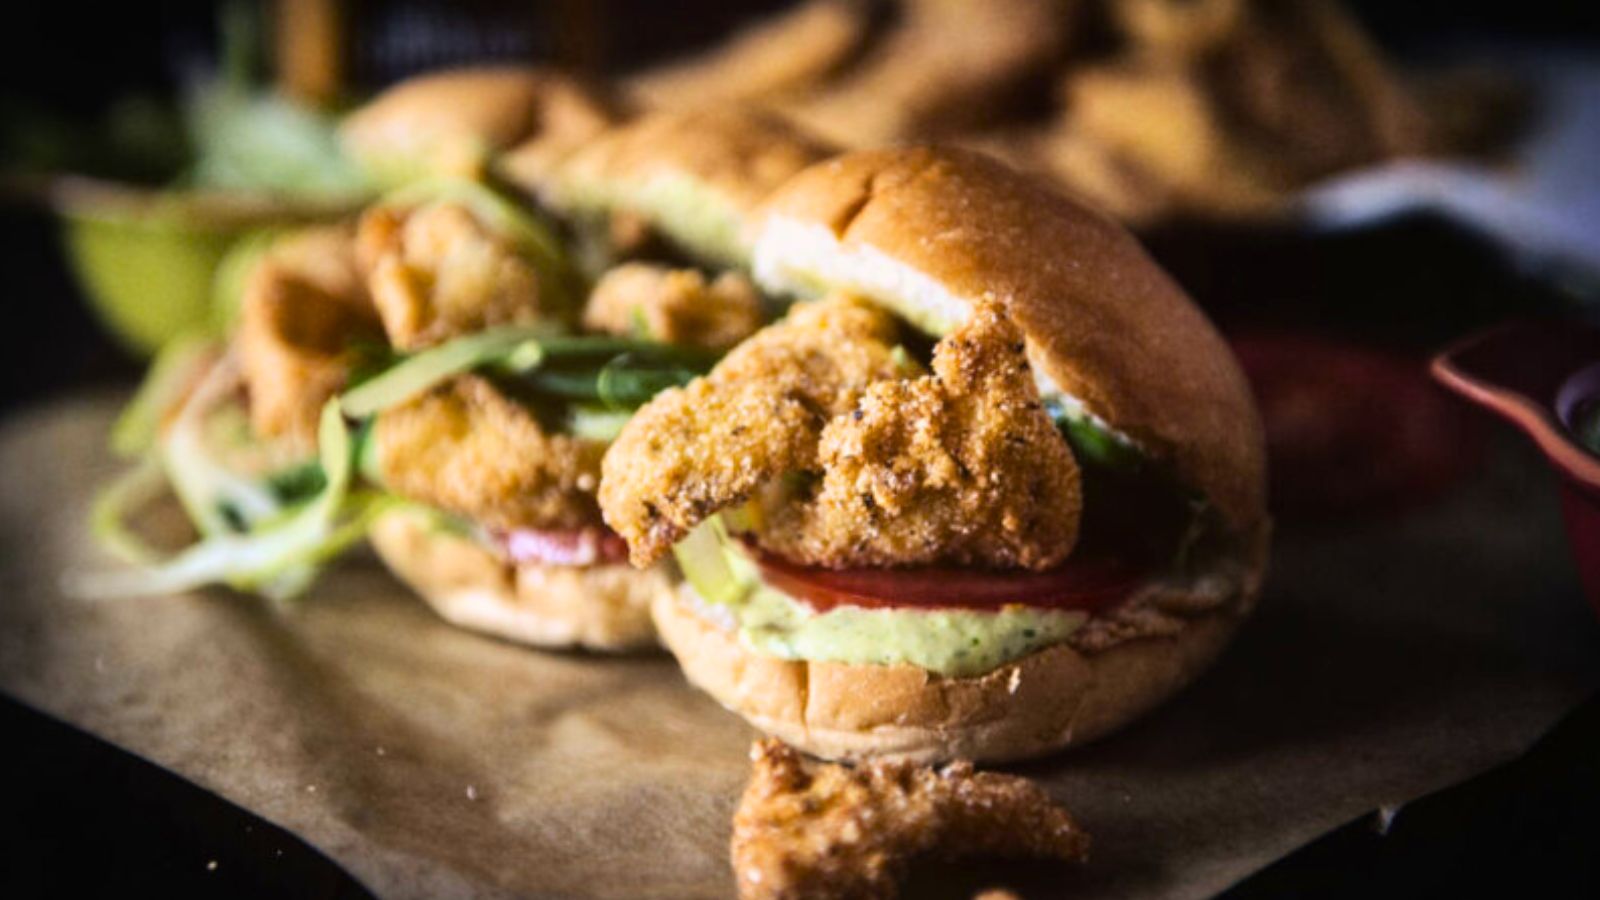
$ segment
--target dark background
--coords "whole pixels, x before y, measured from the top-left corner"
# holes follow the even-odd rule
[[[163,893],[167,896],[272,897],[363,897],[362,888],[297,839],[180,779],[8,701],[0,700],[0,786],[9,821],[24,832],[0,848],[0,897]],[[1235,889],[1235,897],[1435,896],[1439,894],[1600,897],[1600,818],[1600,701],[1590,700],[1523,760],[1462,787],[1406,808],[1384,838],[1366,821],[1353,823]],[[1477,238],[1423,217],[1331,239],[1292,234],[1151,235],[1152,248],[1226,325],[1280,324],[1287,307],[1302,324],[1362,336],[1419,356],[1460,330],[1501,314],[1505,297],[1534,298],[1543,308],[1569,308],[1575,299],[1549,275],[1507,262]],[[212,53],[215,7],[208,3],[91,4],[48,1],[13,9],[0,33],[0,115],[21,106],[89,115],[129,91],[167,92]],[[51,218],[11,203],[0,207],[0,243],[7,314],[0,328],[0,415],[86,385],[132,382],[140,366],[97,331],[65,268]],[[1362,1],[1349,3],[1385,45],[1403,57],[1463,43],[1531,42],[1600,48],[1593,5],[1572,0],[1479,3]],[[540,23],[555,4],[522,4],[511,18],[517,37],[501,44],[547,58],[580,54],[609,70],[708,42],[740,20],[781,4],[612,2],[577,5],[604,24],[600,45],[578,47],[550,38]],[[353,3],[358,21],[425,13],[463,22],[505,14],[500,3],[404,4]],[[356,75],[370,87],[399,75],[410,62],[358,66]],[[1417,313],[1430,302],[1456,310],[1447,319]],[[1401,293],[1420,305],[1397,307],[1388,301]],[[1249,258],[1248,279],[1230,263]],[[430,62],[458,61],[445,52]]]

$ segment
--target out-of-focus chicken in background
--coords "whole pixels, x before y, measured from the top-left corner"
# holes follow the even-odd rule
[[[1302,187],[1337,173],[1401,157],[1469,152],[1508,120],[1507,86],[1490,80],[1415,83],[1403,76],[1334,0],[815,0],[809,0],[729,37],[723,44],[639,73],[623,82],[624,95],[645,106],[679,108],[745,103],[766,106],[844,147],[936,138],[967,143],[1048,176],[1125,220],[1139,225],[1176,216],[1232,219],[1273,213]]]

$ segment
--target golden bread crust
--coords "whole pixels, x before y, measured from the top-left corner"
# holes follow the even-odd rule
[[[456,625],[520,643],[547,648],[580,648],[609,652],[639,651],[657,646],[649,608],[655,598],[672,594],[672,578],[663,566],[641,571],[620,563],[581,567],[508,564],[473,539],[434,527],[425,513],[404,508],[383,514],[372,524],[370,542],[390,570],[447,620]]]
[[[863,665],[776,658],[753,653],[734,634],[703,617],[694,607],[694,596],[658,596],[652,609],[661,642],[676,656],[688,680],[762,731],[824,759],[855,761],[887,757],[929,764],[963,758],[982,763],[1027,759],[1097,739],[1145,713],[1194,679],[1219,654],[1243,617],[1237,609],[1221,609],[1196,617],[1175,633],[1125,640],[1097,653],[1082,652],[1065,643],[1047,647],[978,677],[948,678],[913,665]]]

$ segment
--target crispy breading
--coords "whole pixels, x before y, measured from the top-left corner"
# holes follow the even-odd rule
[[[735,271],[724,272],[708,283],[704,275],[696,269],[674,269],[658,264],[637,262],[620,265],[607,272],[594,287],[584,312],[583,324],[586,329],[677,344],[717,349],[730,348],[762,327],[763,315],[760,297],[747,276]]]
[[[848,768],[839,764],[807,763],[796,750],[772,738],[752,746],[753,774],[734,818],[731,854],[741,900],[781,900],[894,898],[898,893],[898,881],[918,855],[1034,857],[1081,863],[1087,859],[1090,837],[1041,787],[1021,777],[976,771],[970,762],[957,762],[939,769],[883,760]]]
[[[787,500],[770,512],[756,536],[762,547],[787,559],[815,565],[876,567],[948,562],[1004,568],[1048,569],[1065,559],[1075,544],[1082,501],[1078,468],[1071,451],[1041,403],[1020,331],[996,303],[979,304],[967,322],[936,345],[932,373],[922,378],[877,383],[868,388],[850,414],[837,416],[822,432],[818,462],[823,477],[813,500]]]
[[[320,409],[346,382],[353,360],[349,351],[352,341],[363,339],[382,341],[382,330],[355,265],[351,232],[347,228],[328,226],[307,229],[276,242],[253,269],[245,285],[236,341],[242,376],[250,398],[249,407],[253,428],[264,437],[282,439],[305,453],[314,448]]]
[[[502,394],[493,384],[477,376],[462,376],[433,391],[379,415],[376,435],[381,475],[386,487],[398,494],[456,513],[491,528],[572,528],[598,523],[595,495],[604,443],[546,432],[529,409]]]
[[[605,457],[600,498],[607,522],[629,542],[633,563],[642,567],[659,558],[691,528],[718,509],[743,502],[764,485],[786,473],[814,468],[820,435],[830,419],[853,408],[869,384],[902,375],[902,366],[894,349],[897,329],[889,314],[855,299],[836,297],[797,306],[785,319],[766,328],[735,348],[707,376],[658,395],[632,418]]]
[[[405,210],[379,205],[362,216],[358,237],[359,259],[368,276],[371,293],[391,343],[401,349],[418,349],[495,325],[530,324],[541,316],[539,280],[533,263],[518,254],[510,240],[493,232],[460,203],[441,202]]]

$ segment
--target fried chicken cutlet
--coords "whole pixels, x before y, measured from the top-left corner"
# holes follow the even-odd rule
[[[515,253],[507,240],[486,228],[465,206],[453,203],[438,203],[412,210],[377,207],[363,215],[358,234],[359,259],[368,273],[372,296],[393,346],[403,350],[419,349],[493,326],[531,323],[550,312],[542,308],[538,276],[532,264]]]
[[[798,306],[787,318],[761,331],[734,349],[707,375],[682,388],[664,391],[637,412],[605,457],[600,500],[609,525],[628,540],[634,564],[644,566],[660,558],[695,525],[719,509],[745,501],[758,489],[788,472],[814,468],[820,435],[830,419],[853,408],[869,384],[899,376],[903,367],[895,352],[897,329],[890,315],[861,301],[837,297]]]
[[[315,447],[318,418],[324,403],[344,387],[355,360],[349,349],[354,340],[382,341],[382,329],[355,265],[352,234],[345,227],[331,226],[306,229],[275,242],[247,279],[242,297],[237,344],[241,375],[249,394],[252,425],[260,435],[283,440],[307,454]]]
[[[810,502],[788,502],[771,511],[758,539],[763,548],[791,561],[825,566],[876,567],[946,562],[1041,570],[1060,564],[1074,547],[1082,502],[1078,469],[1070,449],[1040,402],[1020,332],[996,304],[979,305],[969,322],[936,345],[930,376],[872,384],[849,414],[835,417],[822,433],[819,450],[820,487]]]
[[[541,529],[573,528],[596,524],[598,514],[593,497],[605,444],[568,435],[546,433],[530,410],[501,394],[490,382],[478,376],[461,376],[418,398],[380,414],[375,429],[383,483],[396,493],[498,529],[536,528]]]
[[[925,375],[896,348],[889,316],[845,298],[805,306],[740,346],[706,378],[654,399],[626,428],[605,461],[600,502],[610,524],[628,540],[637,565],[653,561],[706,516],[755,498],[756,526],[749,536],[760,547],[796,563],[833,567],[908,565],[947,561],[1002,567],[1049,568],[1064,559],[1076,542],[1081,493],[1076,460],[1040,402],[1020,333],[997,304],[981,305],[967,323],[935,345],[933,372]]]
[[[725,272],[710,280],[696,269],[675,269],[653,263],[633,262],[616,266],[605,273],[592,290],[583,314],[583,325],[590,330],[625,336],[641,337],[660,342],[719,350],[729,349],[755,332],[764,321],[760,296],[747,276],[735,271]]]

